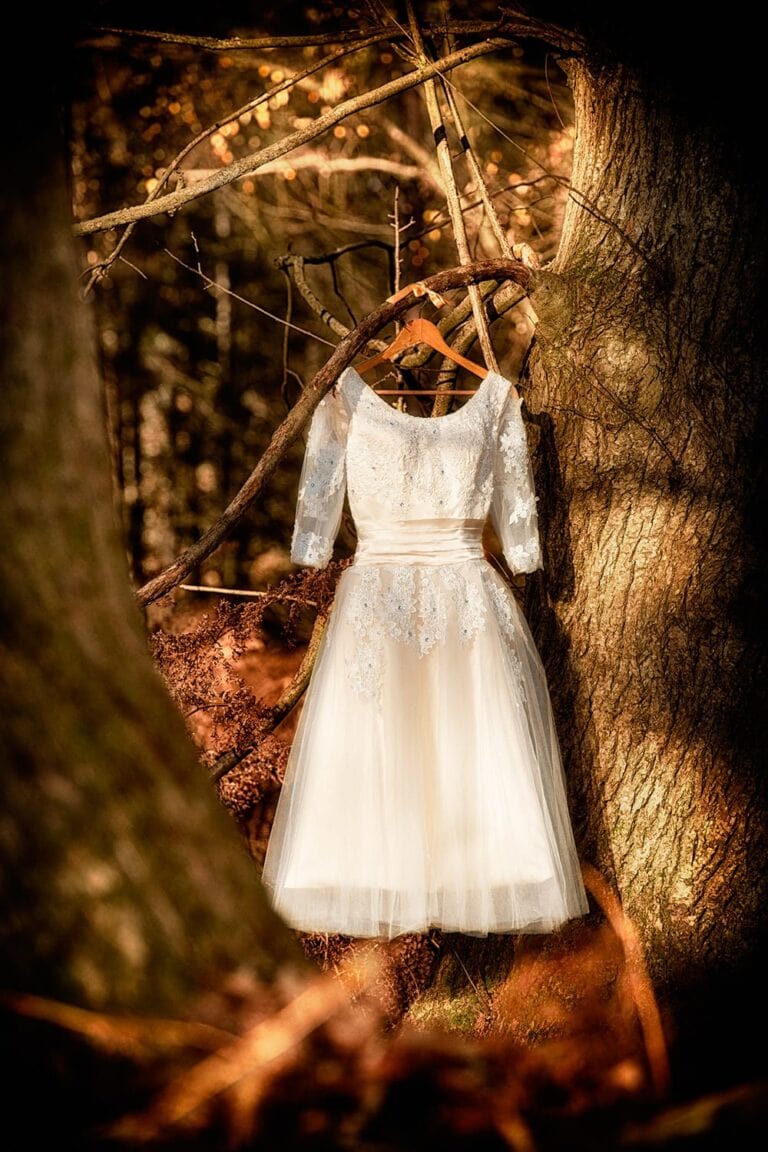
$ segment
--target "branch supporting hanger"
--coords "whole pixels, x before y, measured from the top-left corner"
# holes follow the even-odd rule
[[[406,322],[402,329],[387,347],[380,353],[356,366],[357,373],[363,373],[383,362],[390,361],[400,352],[420,344],[426,344],[482,379],[488,374],[488,369],[466,358],[450,347],[434,323],[423,318],[417,318]],[[413,396],[445,394],[456,395],[471,394],[475,391],[471,389],[421,389],[417,391],[406,389],[376,389],[378,395],[404,395]]]

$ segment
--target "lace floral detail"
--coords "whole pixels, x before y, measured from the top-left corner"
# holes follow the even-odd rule
[[[383,647],[386,638],[409,645],[418,651],[420,658],[446,640],[451,627],[462,645],[469,643],[486,625],[486,602],[481,584],[474,573],[463,571],[461,565],[432,566],[422,569],[414,565],[365,566],[355,574],[355,584],[346,603],[346,616],[357,637],[355,652],[347,668],[349,683],[360,696],[376,699],[381,689],[384,662]]]
[[[507,661],[515,676],[519,688],[524,689],[523,669],[517,651],[518,637],[511,591],[501,585],[490,573],[484,583],[490,596],[495,616],[499,626],[509,642],[507,646]]]
[[[481,585],[477,582],[468,580],[454,569],[446,569],[446,574],[449,578],[449,583],[453,583],[453,589],[454,603],[458,613],[458,630],[461,641],[465,643],[472,639],[478,631],[485,628],[486,620],[486,602]]]
[[[517,404],[516,417],[508,421],[500,437],[500,444],[507,472],[516,474],[521,477],[524,472],[527,462],[527,440],[524,425],[520,416],[520,407],[522,400],[518,403],[512,398],[510,405]]]
[[[319,517],[323,514],[328,503],[343,483],[344,479],[344,446],[336,442],[332,442],[319,448],[314,457],[314,467],[305,477],[298,492],[298,497],[301,501],[306,515]]]
[[[507,505],[507,522],[513,525],[526,521],[535,509],[536,499],[527,483],[529,462],[526,432],[520,413],[521,400],[516,406],[515,415],[507,423],[499,438],[499,442],[506,472],[517,485]]]
[[[440,429],[437,420],[415,418],[411,421],[401,424],[397,413],[380,400],[370,397],[370,403],[381,409],[375,416],[379,429],[383,425],[391,434],[387,472],[390,476],[393,466],[397,469],[396,481],[389,486],[387,503],[393,516],[402,516],[407,513],[415,493],[420,492],[428,485],[432,488],[435,515],[440,514],[445,504],[444,492],[435,490],[434,457],[439,450]],[[382,497],[381,479],[371,467],[356,475],[355,493],[364,500]],[[444,463],[437,467],[440,480],[444,475]],[[424,475],[428,467],[430,474]]]
[[[480,505],[485,508],[487,508],[493,492],[494,481],[493,468],[489,467],[484,477],[478,483],[477,491]]]
[[[514,571],[521,574],[535,571],[541,564],[541,551],[538,537],[532,537],[521,544],[511,545],[508,550],[507,558]]]
[[[381,573],[376,567],[366,567],[356,578],[356,583],[348,602],[348,620],[355,632],[358,640],[353,658],[347,666],[347,675],[349,683],[360,696],[370,699],[378,698],[381,690],[383,675],[382,649],[384,637],[383,616],[381,602]],[[396,616],[393,627],[397,629]]]
[[[412,644],[416,639],[413,616],[413,607],[416,589],[415,573],[413,568],[408,566],[398,566],[392,573],[390,587],[382,591],[382,618],[387,621],[387,629],[392,638]],[[377,591],[380,591],[380,579],[377,583]]]
[[[510,395],[500,418],[497,439],[498,443],[491,508],[491,516],[501,541],[504,554],[511,571],[515,573],[530,572],[541,566],[537,508],[526,430],[521,414],[522,398],[516,395]]]
[[[291,555],[293,562],[319,568],[325,567],[328,563],[332,554],[333,542],[327,538],[310,531],[295,532],[292,540]]]
[[[314,411],[310,424],[305,455],[299,480],[291,553],[291,559],[294,563],[323,568],[329,562],[340,524],[346,489],[345,479],[348,426],[342,400],[338,397],[324,396]]]

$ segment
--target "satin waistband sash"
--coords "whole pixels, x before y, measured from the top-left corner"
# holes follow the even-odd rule
[[[382,522],[376,521],[357,521],[358,543],[353,559],[353,565],[387,563],[440,565],[484,558],[482,536],[484,519],[444,518],[423,518],[423,519]]]

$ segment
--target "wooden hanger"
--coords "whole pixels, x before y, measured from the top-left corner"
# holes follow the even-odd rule
[[[425,343],[479,377],[484,378],[488,373],[488,369],[464,357],[449,346],[434,323],[423,318],[417,318],[407,322],[387,348],[373,357],[356,366],[356,372],[363,373],[383,362],[392,360],[397,353],[413,346]],[[473,394],[475,390],[443,389],[375,389],[378,395],[402,395],[415,396],[445,394],[457,395],[466,394]]]

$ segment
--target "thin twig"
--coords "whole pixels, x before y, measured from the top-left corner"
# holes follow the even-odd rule
[[[209,778],[214,783],[218,783],[255,750],[253,744],[242,747],[228,750],[218,756],[209,770]]]
[[[136,265],[123,256],[120,256],[121,263],[124,263],[139,275],[142,279],[148,280],[148,277],[145,272]],[[87,287],[86,289],[86,295],[87,293]]]
[[[510,193],[516,194],[518,189],[532,187],[547,180],[556,178],[544,172],[541,176],[517,182],[511,185],[497,189],[489,195],[492,200]],[[423,227],[421,231],[414,233],[413,238],[417,239],[426,235],[434,229],[441,229],[450,223],[450,217],[446,214],[435,218]],[[552,194],[531,201],[527,201],[514,208],[508,208],[509,212],[522,211],[527,211],[534,205],[552,198]],[[462,205],[462,212],[467,213],[482,205],[483,200],[479,198]]]
[[[580,207],[601,223],[614,230],[622,240],[645,264],[653,267],[653,261],[627,233],[614,221],[600,212],[593,200],[580,190],[574,187],[568,179],[551,171],[531,154],[526,148],[508,134],[485,113],[449,79],[445,77],[445,83],[450,84],[455,93],[504,139],[513,146],[535,166],[561,186],[568,188],[570,198]]]
[[[181,584],[180,588],[191,591],[223,595],[255,598],[267,596],[274,597],[274,590],[247,590],[218,587]],[[314,602],[304,597],[280,594],[279,600],[313,605]]]
[[[283,374],[281,384],[281,394],[285,397],[287,393],[289,366],[289,334],[292,323],[293,303],[293,285],[287,270],[282,269],[286,285],[286,302],[285,323],[283,331],[282,361],[283,367]]]
[[[327,621],[327,612],[317,612],[311,634],[299,667],[274,704],[268,710],[259,725],[259,741],[272,734],[293,708],[306,690],[310,679]],[[218,755],[210,771],[210,779],[215,783],[219,783],[247,757],[257,749],[254,744],[237,747]],[[202,591],[219,591],[226,594],[243,595],[266,595],[270,593],[243,592],[238,590],[214,589],[183,584],[179,587]],[[279,601],[292,601],[318,608],[317,603],[310,599],[280,594]],[[200,707],[207,709],[226,705],[208,704]],[[194,709],[185,716],[191,715],[199,709]]]
[[[485,999],[486,1010],[492,1008],[492,1000],[488,990],[484,988],[482,994],[477,984],[472,978],[461,957],[456,949],[452,947],[451,950],[455,958],[459,963],[469,983],[479,1000]]]
[[[391,38],[393,31],[384,27],[375,31],[357,28],[342,29],[324,33],[318,32],[303,36],[289,36],[233,37],[225,38],[184,34],[159,30],[122,28],[107,26],[99,26],[94,29],[92,35],[112,35],[188,46],[219,52],[266,50],[281,48],[310,47],[332,44],[352,44],[357,46],[360,41],[372,38],[376,41]]]
[[[332,343],[312,332],[287,321],[210,278],[207,274],[203,272],[201,266],[195,267],[186,263],[165,247],[166,254],[184,268],[198,276],[204,281],[206,288],[212,288],[223,292],[239,302],[266,316],[279,324],[284,325],[329,347],[335,347]]]
[[[282,271],[290,269],[296,285],[305,301],[320,319],[341,336],[347,336],[350,330],[331,314],[309,285],[304,274],[304,266],[309,263],[320,264],[327,262],[322,254],[311,258],[289,254],[279,258],[277,262]],[[471,313],[471,304],[467,299],[459,303],[449,314],[438,321],[438,329],[447,340],[458,329],[466,325],[467,318]],[[410,370],[422,367],[433,353],[427,345],[407,354],[398,361],[398,368]],[[472,325],[464,328],[455,346],[460,353],[467,352],[476,338],[476,329]],[[497,318],[521,301],[521,297],[501,303],[494,298],[492,302]],[[498,286],[493,281],[479,287],[483,299],[496,293]],[[385,349],[388,342],[374,339],[370,341],[370,346],[378,351]],[[503,287],[500,292],[506,292]]]
[[[353,157],[338,157],[330,158],[320,153],[307,151],[289,159],[283,158],[266,164],[251,172],[243,173],[241,179],[290,172],[296,173],[308,169],[319,169],[324,174],[379,171],[406,180],[414,180],[422,176],[422,169],[415,165],[408,165],[383,157],[361,155]],[[219,167],[184,169],[184,176],[192,184],[205,179],[219,171]]]
[[[552,107],[561,126],[564,130],[566,127],[556,103],[554,97],[549,76],[549,65],[550,53],[546,53],[544,60],[544,72],[546,84]]]
[[[508,257],[516,256],[529,266],[535,268],[540,266],[539,258],[528,243],[519,243],[510,245],[508,237],[502,226],[479,163],[467,133],[450,84],[447,77],[441,77],[441,81],[463,153],[485,209],[486,215],[490,223],[498,244],[501,255]],[[528,304],[527,313],[529,322],[535,326],[537,319],[532,307]]]
[[[443,188],[437,163],[434,155],[400,127],[385,117],[382,124],[394,144],[409,154],[419,167],[422,181],[429,183],[439,195],[443,195]]]
[[[401,232],[399,218],[399,185],[395,185],[393,211],[392,215],[394,236],[394,276],[393,295],[400,291],[401,271]]]
[[[344,256],[368,247],[379,247],[391,255],[392,245],[388,242],[374,239],[353,242],[332,251],[318,255],[305,255],[300,257],[305,265],[316,265],[334,262]]]
[[[471,302],[466,296],[436,323],[441,334],[462,354],[468,352],[477,337]],[[492,280],[479,285],[479,289],[490,318],[494,320],[500,317],[525,298],[525,293],[513,293],[516,286],[512,284],[499,285]],[[415,350],[398,359],[398,367],[408,370],[412,370],[423,366],[433,354],[429,346],[424,346],[419,350]],[[443,366],[456,368],[454,361],[449,361]]]
[[[336,262],[332,262],[330,266],[332,285],[334,293],[346,311],[351,321],[353,326],[357,323],[354,313],[347,300],[342,290],[340,279],[340,271],[339,266]]]

